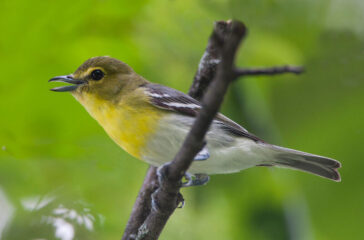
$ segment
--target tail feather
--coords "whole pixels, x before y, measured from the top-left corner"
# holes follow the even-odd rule
[[[341,163],[336,160],[321,156],[311,154],[290,149],[276,146],[271,146],[271,150],[275,152],[273,161],[275,166],[291,168],[307,172],[326,178],[336,181],[341,181],[340,175],[337,169],[341,167]]]

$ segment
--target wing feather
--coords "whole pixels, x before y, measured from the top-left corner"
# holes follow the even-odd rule
[[[156,107],[161,109],[173,111],[185,115],[195,117],[201,108],[201,103],[195,99],[181,92],[171,88],[157,84],[149,83],[142,86],[140,86],[145,88],[145,92],[150,98],[152,104]],[[253,140],[257,142],[265,142],[254,135],[250,133],[244,128],[230,119],[220,113],[219,112],[215,118],[215,123],[219,124],[221,128],[228,133],[241,137],[245,137]]]

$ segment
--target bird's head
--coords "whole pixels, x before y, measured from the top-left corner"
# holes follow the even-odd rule
[[[102,57],[98,57],[90,58],[79,67],[73,74],[55,77],[49,80],[51,82],[64,82],[72,85],[63,86],[50,89],[57,92],[70,92],[76,96],[80,96],[86,93],[91,94],[104,99],[111,99],[122,91],[126,90],[144,82],[145,80],[135,73],[131,67],[119,60],[109,57],[104,56]]]

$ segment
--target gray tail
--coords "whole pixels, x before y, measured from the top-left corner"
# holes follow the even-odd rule
[[[310,173],[339,182],[342,181],[338,170],[341,166],[340,162],[336,161],[336,160],[321,156],[311,154],[290,149],[271,145],[270,149],[274,151],[275,156],[273,160],[273,165],[276,166],[290,168]]]

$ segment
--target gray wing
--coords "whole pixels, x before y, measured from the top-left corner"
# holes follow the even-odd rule
[[[142,86],[145,90],[146,94],[150,97],[151,103],[155,106],[162,109],[167,110],[173,111],[181,114],[190,116],[195,117],[201,108],[201,103],[193,98],[181,92],[171,88],[157,84],[148,83]],[[230,119],[219,113],[215,116],[215,123],[219,124],[221,128],[228,133],[236,136],[249,138],[257,142],[264,142],[264,141],[250,133],[245,129],[241,126]]]

